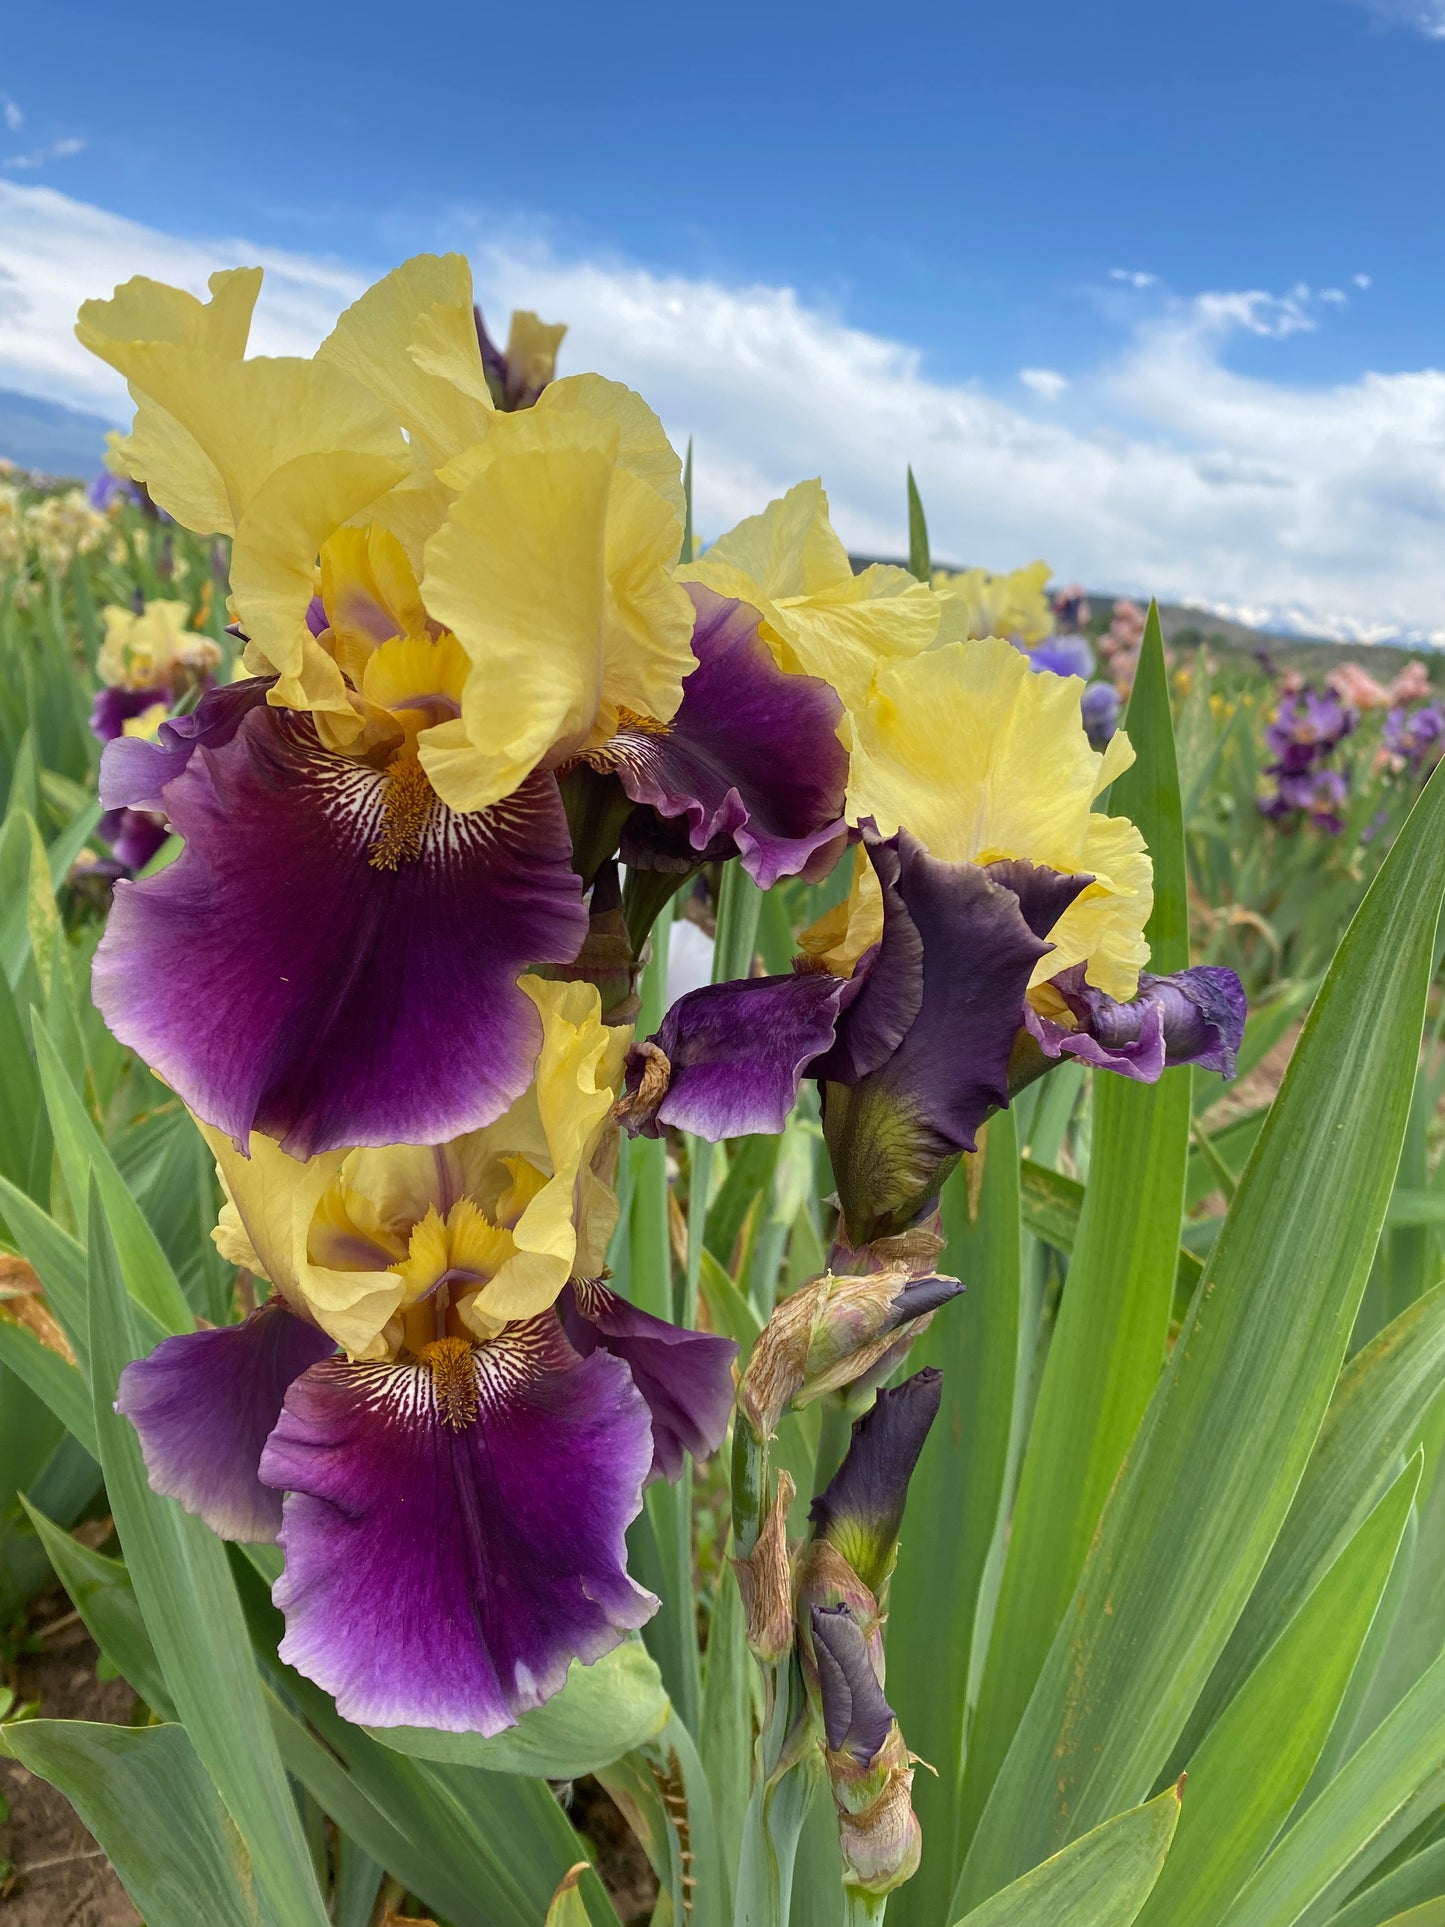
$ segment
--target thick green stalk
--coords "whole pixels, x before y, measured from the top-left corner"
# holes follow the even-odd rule
[[[844,1927],[883,1927],[889,1896],[870,1896],[853,1889],[844,1887]]]

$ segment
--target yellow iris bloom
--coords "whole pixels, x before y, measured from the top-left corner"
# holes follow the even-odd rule
[[[1015,638],[1031,648],[1054,632],[1054,613],[1045,589],[1052,573],[1047,562],[1037,561],[1009,574],[994,575],[981,568],[955,573],[935,571],[932,585],[949,606],[950,633],[962,639]]]
[[[488,1338],[511,1320],[532,1318],[552,1305],[569,1278],[600,1275],[619,1207],[604,1173],[617,1140],[611,1118],[630,1035],[603,1023],[595,986],[527,977],[520,984],[542,1015],[544,1036],[532,1085],[498,1122],[444,1145],[332,1151],[300,1162],[254,1132],[248,1157],[223,1133],[201,1124],[228,1198],[214,1236],[223,1257],[256,1271],[356,1359],[381,1359],[438,1334],[433,1321],[450,1311],[473,1337]]]
[[[692,603],[673,575],[684,522],[680,463],[654,413],[630,390],[592,375],[554,382],[522,417],[496,412],[483,374],[467,263],[455,255],[409,260],[354,302],[311,359],[244,357],[259,270],[213,275],[210,302],[140,279],[81,309],[79,338],[128,377],[138,413],[124,459],[156,501],[191,529],[232,535],[232,610],[248,637],[247,668],[278,677],[270,702],[312,712],[329,746],[368,756],[413,749],[441,799],[455,810],[481,809],[508,795],[534,770],[609,739],[626,713],[666,723],[677,710],[691,657]],[[393,641],[408,645],[405,666],[392,660],[363,687],[372,653]],[[307,622],[319,568],[330,630],[316,637]],[[378,693],[406,683],[398,709]]]
[[[166,685],[180,672],[202,674],[221,663],[221,651],[211,639],[192,630],[188,603],[162,599],[148,603],[142,612],[120,605],[107,605],[103,611],[105,636],[97,658],[97,674],[102,682],[115,687],[138,690]]]
[[[758,515],[747,518],[709,547],[701,559],[679,570],[680,577],[749,603],[764,615],[762,633],[784,670],[820,677],[835,688],[849,714],[866,704],[874,675],[881,665],[913,657],[938,641],[945,610],[941,599],[904,569],[877,563],[855,575],[845,548],[830,523],[827,497],[819,480],[800,483]]]
[[[1090,748],[1080,717],[1080,679],[1035,672],[1013,644],[997,639],[951,644],[879,670],[869,702],[855,717],[848,809],[851,821],[872,817],[885,837],[905,827],[938,859],[980,863],[1017,858],[1067,874],[1090,873],[1094,879],[1048,934],[1055,947],[1034,969],[1034,986],[1083,961],[1088,981],[1121,1001],[1133,996],[1149,950],[1143,932],[1153,905],[1152,864],[1139,831],[1127,818],[1104,816],[1092,807],[1102,792],[1135,758],[1125,733],[1117,732],[1102,755]],[[849,899],[803,935],[803,947],[844,974],[882,933],[881,897],[872,867],[858,862]]]

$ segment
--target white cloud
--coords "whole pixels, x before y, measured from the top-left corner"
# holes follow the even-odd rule
[[[0,115],[7,130],[12,133],[18,132],[24,124],[24,115],[16,102],[8,96],[0,95]]]
[[[1141,290],[1156,286],[1159,278],[1149,271],[1129,270],[1115,267],[1109,270],[1109,279]]]
[[[1445,0],[1356,0],[1357,4],[1364,6],[1382,20],[1414,30],[1430,39],[1445,40]]]
[[[196,243],[166,235],[43,187],[0,182],[0,383],[125,419],[129,410],[122,381],[80,347],[73,334],[76,312],[85,298],[109,294],[118,283],[140,273],[205,294],[208,274],[244,262],[267,268],[266,290],[252,341],[259,353],[309,353],[331,326],[338,311],[362,291],[368,277],[353,270],[236,241]]]
[[[86,143],[83,138],[71,136],[59,139],[45,146],[5,158],[0,166],[9,171],[37,171],[52,160],[69,158],[84,150]]]
[[[782,287],[724,285],[605,260],[570,261],[544,249],[486,240],[470,247],[482,304],[502,321],[510,304],[570,322],[563,369],[598,368],[646,393],[679,443],[695,437],[698,528],[713,536],[803,476],[823,474],[840,530],[857,551],[898,555],[906,548],[904,473],[913,463],[939,556],[1003,569],[1044,554],[1061,578],[1336,628],[1363,638],[1400,629],[1445,633],[1445,371],[1430,369],[1303,387],[1232,371],[1224,357],[1242,334],[1270,342],[1286,374],[1292,333],[1317,324],[1317,297],[1214,290],[1187,300],[1156,294],[1149,314],[1099,367],[1075,371],[1046,416],[976,386],[933,379],[917,349],[858,329]],[[78,302],[140,272],[201,290],[217,266],[259,261],[269,270],[253,340],[258,352],[308,352],[367,278],[348,267],[237,243],[174,239],[44,189],[0,182],[0,382],[124,418],[127,404],[118,378],[82,351],[70,331]]]
[[[1046,368],[1024,368],[1019,371],[1019,379],[1022,384],[1045,402],[1056,402],[1069,388],[1068,379],[1058,371]]]
[[[1355,287],[1361,290],[1368,290],[1373,284],[1373,277],[1365,273],[1357,273],[1352,276],[1352,282]]]

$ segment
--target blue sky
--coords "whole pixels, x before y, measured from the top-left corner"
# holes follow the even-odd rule
[[[49,1],[9,21],[0,80],[9,108],[0,138],[0,382],[95,407],[106,395],[57,342],[61,286],[132,251],[138,271],[271,253],[295,274],[285,324],[320,334],[353,285],[422,247],[466,247],[490,302],[570,301],[573,350],[655,394],[671,427],[713,443],[713,519],[761,505],[748,494],[823,469],[854,541],[885,542],[898,495],[869,480],[868,447],[935,466],[939,546],[1001,567],[1046,552],[1065,575],[1287,612],[1445,630],[1445,361],[1439,193],[1445,145],[1445,0],[1265,0],[1069,6],[414,8],[95,6]],[[813,409],[741,408],[746,365],[779,358],[818,389]],[[689,366],[668,316],[711,343]],[[842,445],[839,410],[856,414],[855,447]]]

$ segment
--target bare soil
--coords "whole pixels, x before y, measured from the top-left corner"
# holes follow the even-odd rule
[[[13,1760],[0,1759],[0,1791],[10,1810],[0,1830],[0,1858],[13,1864],[0,1886],[0,1923],[5,1927],[140,1927],[140,1918],[108,1862],[63,1795]],[[15,1689],[19,1703],[38,1702],[38,1716],[127,1723],[137,1700],[125,1681],[96,1679],[98,1650],[75,1615],[65,1594],[57,1588],[40,1597],[31,1616],[31,1647],[7,1667],[6,1683]]]

